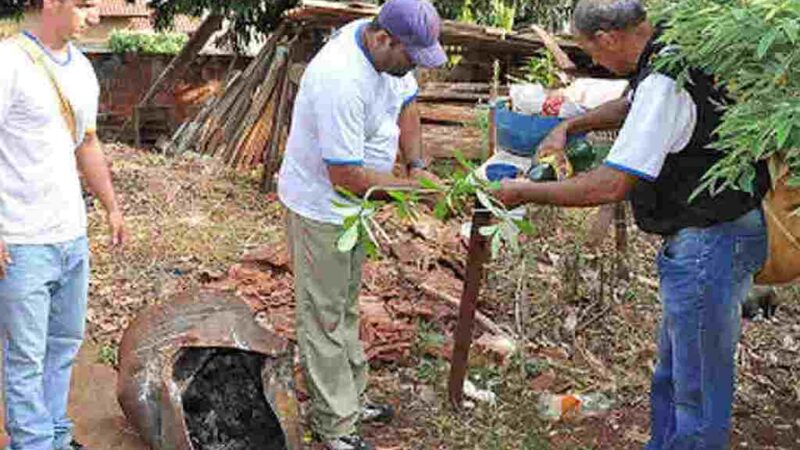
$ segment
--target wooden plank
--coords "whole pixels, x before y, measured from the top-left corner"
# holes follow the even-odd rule
[[[236,140],[227,153],[223,157],[229,163],[233,163],[238,156],[247,138],[249,132],[258,118],[262,116],[269,100],[273,96],[276,86],[286,72],[288,50],[282,46],[277,48],[273,62],[266,78],[256,93],[247,112],[239,123],[234,135]]]
[[[297,37],[289,44],[289,53],[287,61],[287,67],[284,72],[279,95],[277,99],[277,109],[274,119],[269,141],[263,158],[264,168],[262,176],[262,190],[266,192],[270,192],[274,191],[273,178],[274,174],[278,169],[278,160],[280,148],[280,144],[283,138],[282,134],[284,126],[284,117],[289,109],[289,90],[290,86],[289,77],[289,66],[293,49],[296,43]]]
[[[553,56],[558,67],[565,72],[569,73],[573,73],[577,70],[577,66],[575,64],[564,51],[556,40],[544,29],[537,25],[533,25],[531,27],[543,42],[545,46]]]

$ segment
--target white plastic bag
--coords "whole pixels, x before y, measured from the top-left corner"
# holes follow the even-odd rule
[[[513,111],[531,115],[541,113],[542,106],[548,97],[543,86],[539,84],[512,84],[510,87],[510,95],[513,107]]]

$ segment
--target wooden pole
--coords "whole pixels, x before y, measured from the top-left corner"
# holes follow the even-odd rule
[[[624,202],[618,202],[614,207],[615,238],[616,242],[616,276],[621,279],[628,280],[630,275],[627,262],[628,245],[626,203]]]
[[[490,89],[490,101],[488,137],[488,158],[495,155],[497,142],[496,123],[496,118],[497,100],[499,88],[499,84],[500,70],[499,61],[495,60],[493,64],[493,76]]]
[[[466,270],[466,278],[460,304],[458,322],[454,338],[454,347],[451,362],[451,368],[448,387],[450,401],[456,409],[461,409],[463,396],[463,386],[467,370],[469,351],[471,344],[480,287],[483,276],[483,267],[489,255],[488,239],[479,232],[481,228],[490,224],[491,214],[477,202],[473,213]]]

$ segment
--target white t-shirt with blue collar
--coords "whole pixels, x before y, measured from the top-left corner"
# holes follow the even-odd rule
[[[333,209],[333,200],[343,200],[335,191],[328,174],[328,165],[354,165],[385,173],[392,172],[398,151],[400,131],[398,121],[402,108],[417,96],[418,86],[412,72],[401,78],[376,71],[360,38],[360,32],[370,20],[357,20],[340,29],[312,60],[304,72],[295,102],[290,132],[282,165],[279,173],[278,194],[283,204],[298,215],[324,223],[341,224],[344,219]]]

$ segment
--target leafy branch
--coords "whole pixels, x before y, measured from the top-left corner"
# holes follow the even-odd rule
[[[657,0],[653,8],[657,21],[665,25],[662,41],[678,50],[660,58],[659,66],[667,71],[680,74],[679,79],[686,79],[688,67],[695,67],[714,76],[736,102],[721,106],[724,110],[723,121],[716,131],[719,137],[714,147],[727,153],[704,177],[697,191],[708,190],[712,193],[728,188],[751,191],[755,173],[752,163],[775,156],[781,157],[790,168],[789,186],[800,186],[800,0],[753,0],[743,1],[715,0]]]
[[[456,157],[463,170],[457,170],[443,186],[427,179],[421,179],[419,188],[411,187],[388,187],[376,186],[367,191],[363,199],[345,190],[338,191],[347,201],[334,201],[334,210],[344,217],[343,230],[337,242],[337,249],[341,252],[350,252],[362,241],[369,256],[376,256],[380,250],[379,235],[385,241],[390,241],[388,235],[375,218],[378,212],[392,204],[399,216],[414,221],[419,218],[418,207],[421,195],[438,195],[439,199],[434,206],[434,216],[440,220],[445,220],[450,216],[461,216],[470,204],[474,204],[492,214],[496,223],[480,228],[479,232],[489,239],[493,258],[499,254],[502,248],[506,248],[515,253],[519,251],[520,234],[533,234],[535,228],[526,218],[517,216],[493,196],[492,191],[499,189],[499,183],[487,181],[478,176],[474,165],[457,152]],[[372,200],[371,195],[379,191],[386,191],[391,200],[387,201]]]

